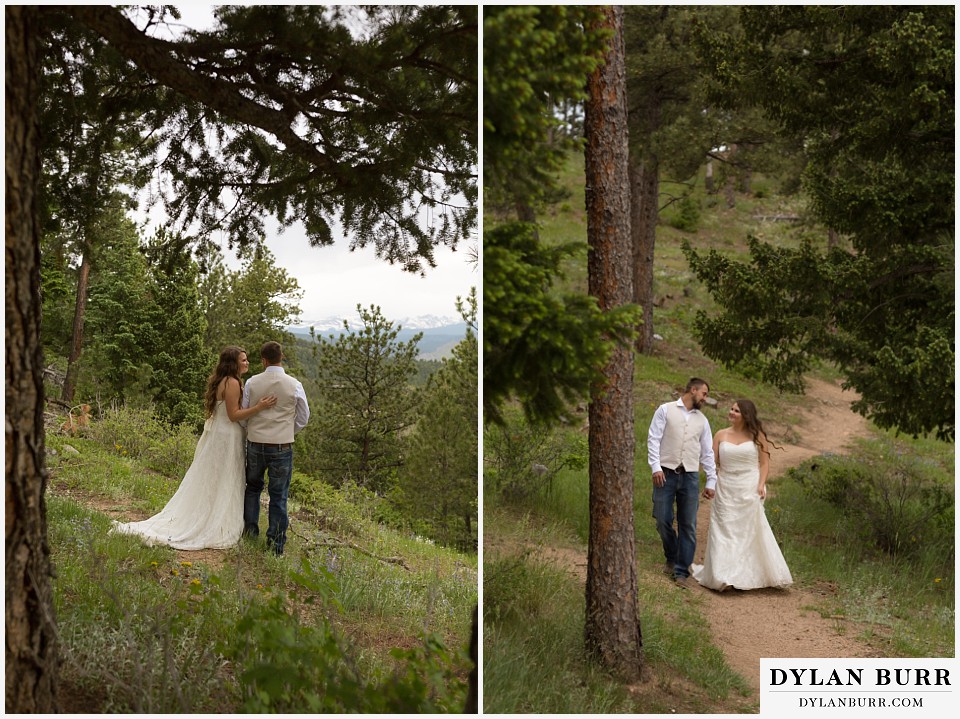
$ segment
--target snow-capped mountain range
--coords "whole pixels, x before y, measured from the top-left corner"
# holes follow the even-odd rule
[[[421,359],[438,359],[449,356],[453,348],[465,337],[466,325],[462,319],[432,315],[424,315],[416,317],[390,321],[394,328],[401,327],[396,339],[401,342],[410,341],[418,332],[422,334],[418,347]],[[286,327],[287,331],[302,339],[308,338],[312,325],[316,338],[329,339],[330,336],[338,336],[344,332],[343,323],[345,318],[348,322],[350,332],[361,330],[363,326],[358,316],[342,318],[328,318],[320,320],[305,321],[298,325]]]
[[[462,322],[459,318],[435,315],[419,315],[421,316],[398,319],[387,318],[395,327],[399,325],[406,330],[424,330],[441,328],[456,325]],[[331,331],[339,331],[343,329],[344,319],[348,323],[351,330],[361,329],[363,325],[356,313],[350,316],[338,317],[330,317],[314,320],[303,320],[295,327],[305,329],[312,327],[319,333]]]

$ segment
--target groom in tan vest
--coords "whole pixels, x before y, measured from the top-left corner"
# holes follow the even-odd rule
[[[262,346],[260,355],[265,371],[250,378],[244,386],[241,408],[253,407],[263,396],[274,395],[277,399],[276,404],[250,417],[247,424],[246,469],[246,487],[244,499],[244,535],[256,537],[259,533],[260,496],[264,487],[264,473],[269,477],[268,492],[269,496],[268,527],[266,534],[267,547],[279,556],[283,554],[288,523],[287,501],[292,472],[294,436],[306,425],[309,418],[309,409],[302,383],[286,374],[282,366],[283,352],[280,343],[269,341]]]
[[[691,378],[678,401],[663,404],[656,410],[648,432],[648,458],[653,478],[653,514],[662,541],[666,563],[666,570],[683,587],[691,587],[690,570],[696,547],[696,526],[699,501],[699,468],[704,468],[707,478],[704,494],[708,499],[714,495],[717,478],[711,431],[707,418],[699,411],[709,393],[709,386],[703,379]],[[676,507],[677,529],[674,528],[674,503]]]

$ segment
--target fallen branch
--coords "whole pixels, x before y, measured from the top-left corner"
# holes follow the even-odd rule
[[[375,554],[351,542],[348,542],[332,536],[329,541],[324,542],[309,539],[303,535],[289,528],[288,531],[308,543],[306,549],[308,552],[316,548],[329,547],[346,547],[379,561],[400,566],[406,570],[412,572],[413,570],[408,566],[402,557],[383,557]]]
[[[752,219],[762,222],[799,222],[804,221],[802,217],[798,215],[776,214],[778,215],[755,215]]]

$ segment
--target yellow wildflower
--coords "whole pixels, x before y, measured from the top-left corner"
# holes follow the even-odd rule
[[[189,568],[192,567],[192,563],[188,561],[183,561],[179,564],[183,567]]]
[[[201,585],[201,581],[198,579],[193,579],[191,582],[191,584],[195,586],[199,586]]]
[[[170,573],[174,576],[179,576],[179,570],[175,569],[172,569]]]

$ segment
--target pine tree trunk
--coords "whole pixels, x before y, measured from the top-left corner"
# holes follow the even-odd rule
[[[653,351],[654,319],[654,258],[659,192],[659,167],[656,157],[650,157],[630,165],[631,222],[630,229],[633,252],[633,301],[643,308],[643,323],[636,342],[637,352],[648,354]]]
[[[5,460],[6,470],[5,524],[6,528],[5,603],[6,652],[5,657],[6,684],[5,711],[13,713],[48,713],[57,711],[57,648],[52,596],[49,548],[46,537],[43,406],[42,355],[40,340],[40,275],[38,194],[40,175],[38,123],[36,114],[40,65],[38,53],[39,12],[36,6],[10,6],[5,8],[6,50],[5,160],[6,172],[6,264],[5,268],[6,414]]]
[[[90,260],[90,249],[84,249],[78,280],[72,338],[71,351],[68,360],[66,376],[62,390],[61,399],[68,403],[73,403],[79,371],[79,359],[81,354],[84,335],[84,324],[89,288]]]
[[[733,163],[737,148],[736,144],[731,144],[726,154],[728,163],[724,185],[724,194],[728,209],[733,209],[736,205],[736,169]]]
[[[708,158],[706,163],[705,180],[705,189],[708,194],[714,194],[716,190],[715,186],[713,168],[713,158]]]
[[[515,205],[518,221],[523,222],[530,223],[533,229],[533,236],[536,241],[539,241],[539,229],[537,223],[536,213],[533,207],[525,200],[518,200]]]
[[[473,666],[468,679],[468,692],[465,706],[464,713],[473,714],[479,713],[478,700],[479,688],[478,665],[479,661],[478,656],[478,626],[479,622],[478,609],[476,606],[473,613],[471,639],[469,649],[469,653]]]
[[[590,500],[590,521],[586,599],[585,639],[587,650],[610,670],[628,680],[639,678],[642,660],[640,629],[638,621],[633,512],[634,451],[633,406],[633,359],[631,347],[617,346],[605,371],[606,385],[596,388],[589,408]],[[622,30],[623,6],[607,6],[601,23],[614,32],[604,65],[589,77],[585,117],[588,238],[590,246],[588,264],[589,290],[605,311],[632,301],[631,246],[629,228],[629,191],[624,56]]]

